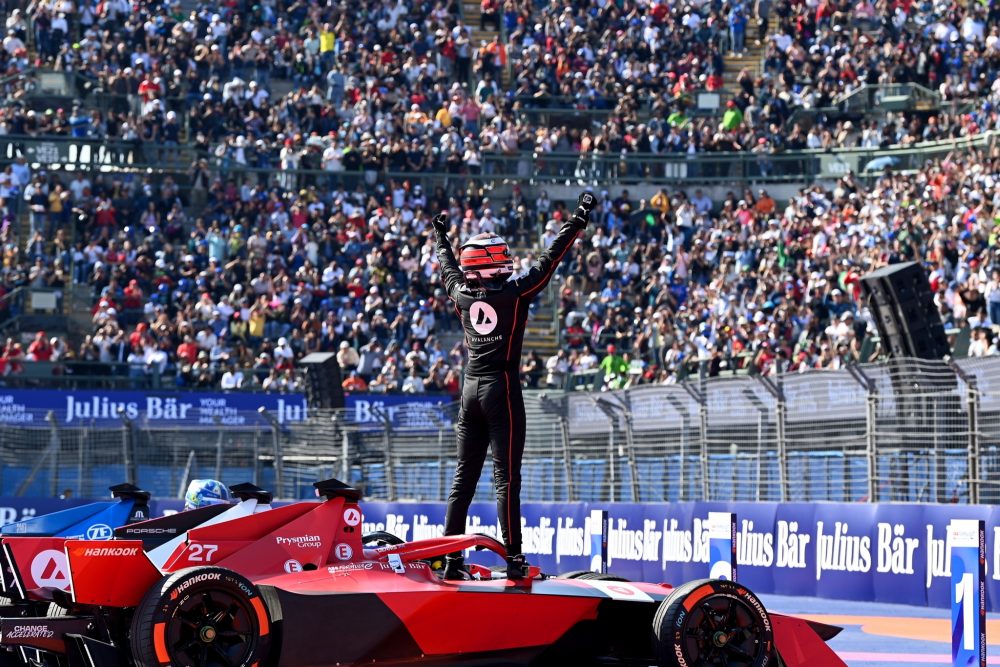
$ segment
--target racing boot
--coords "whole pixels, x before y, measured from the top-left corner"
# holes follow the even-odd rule
[[[448,556],[445,560],[443,579],[448,580],[471,580],[472,576],[466,568],[463,556],[456,557]]]
[[[523,554],[512,555],[507,557],[507,578],[511,580],[518,580],[528,578],[529,567],[525,557]]]

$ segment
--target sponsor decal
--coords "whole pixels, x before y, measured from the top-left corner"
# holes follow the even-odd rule
[[[319,548],[323,545],[320,536],[316,535],[301,535],[299,536],[293,536],[289,537],[279,536],[275,538],[277,546],[295,546],[299,548]]]
[[[484,336],[493,332],[498,323],[498,318],[496,310],[488,303],[481,301],[475,301],[470,307],[469,315],[471,324],[475,331]]]
[[[838,521],[834,522],[832,533],[825,532],[828,528],[823,521],[817,521],[817,548],[818,556],[816,564],[816,578],[818,582],[826,571],[853,572],[869,572],[872,564],[871,553],[871,539],[869,535],[851,535],[849,523]]]
[[[46,625],[15,625],[4,637],[4,639],[46,639],[54,636],[54,632]]]
[[[113,536],[113,531],[109,525],[102,523],[91,525],[86,531],[86,539],[98,541],[99,540],[110,540]]]
[[[334,549],[334,554],[338,560],[346,561],[351,559],[353,555],[353,550],[350,545],[343,543],[338,543]]]
[[[149,528],[126,528],[124,532],[129,535],[173,535],[178,533],[178,528],[159,528],[151,527]]]
[[[610,598],[617,600],[621,600],[639,602],[654,602],[653,598],[632,584],[621,582],[602,581],[594,580],[580,580],[585,582],[590,586],[600,591]]]
[[[739,586],[736,592],[743,600],[757,612],[766,631],[770,632],[771,628],[771,624],[769,616],[766,612],[757,598],[745,588]]]
[[[336,565],[328,566],[327,570],[329,574],[336,575],[348,574],[353,571],[369,571],[377,569],[388,569],[388,565],[384,563],[372,561],[367,561],[363,562],[347,563],[340,565]]]
[[[208,581],[219,581],[221,578],[221,573],[215,572],[208,573],[201,573],[183,581],[174,588],[171,593],[171,599],[175,599],[191,586],[200,583]]]
[[[362,517],[360,509],[354,507],[350,507],[345,510],[343,515],[344,523],[348,526],[354,527],[361,523]]]
[[[98,548],[89,548],[85,549],[83,555],[86,557],[129,557],[137,555],[139,551],[139,547],[100,547]]]
[[[65,553],[57,550],[49,549],[40,552],[33,559],[30,567],[31,577],[38,586],[56,588],[64,591],[69,587],[68,566]]]
[[[297,560],[293,559],[289,559],[284,562],[283,568],[286,573],[295,573],[303,571],[303,567],[301,563]]]
[[[48,423],[39,417],[51,410],[59,422],[65,424],[92,424],[102,428],[120,424],[120,412],[130,419],[189,426],[214,426],[218,423],[229,428],[260,427],[268,422],[256,412],[262,404],[281,424],[306,420],[308,416],[307,404],[303,394],[249,394],[245,395],[208,392],[163,393],[155,392],[86,390],[2,389],[0,393],[0,424],[20,425],[31,428],[48,427]]]
[[[907,574],[914,574],[914,554],[919,545],[919,539],[906,537],[905,525],[880,522],[877,525],[877,560],[876,571],[880,573]]]

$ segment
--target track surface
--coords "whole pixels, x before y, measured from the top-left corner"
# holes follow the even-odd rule
[[[917,665],[951,665],[950,612],[946,609],[780,596],[760,595],[761,599],[769,610],[797,615],[846,628],[839,636],[830,641],[830,645],[850,667],[909,667]],[[990,613],[987,619],[988,664],[1000,665],[1000,614]]]

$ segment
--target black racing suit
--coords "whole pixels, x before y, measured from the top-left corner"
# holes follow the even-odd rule
[[[458,453],[456,472],[449,496],[445,526],[445,535],[464,535],[468,510],[481,474],[488,446],[492,453],[498,513],[504,543],[509,555],[521,554],[520,497],[520,469],[525,440],[525,415],[519,372],[524,330],[531,301],[548,284],[556,267],[568,251],[580,230],[586,226],[586,220],[575,216],[563,224],[555,240],[528,272],[493,290],[474,284],[467,284],[446,235],[437,234],[437,253],[445,286],[461,318],[469,357],[466,368],[457,427]]]

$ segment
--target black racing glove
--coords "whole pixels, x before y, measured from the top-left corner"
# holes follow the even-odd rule
[[[438,234],[443,236],[447,234],[448,228],[448,216],[444,213],[440,213],[432,219],[432,225],[434,229]]]
[[[579,196],[576,209],[571,219],[574,225],[581,229],[587,226],[590,214],[596,204],[596,199],[592,192],[584,192]]]

